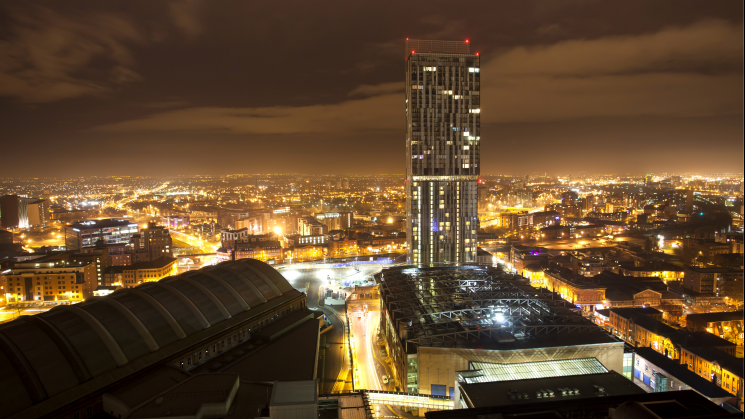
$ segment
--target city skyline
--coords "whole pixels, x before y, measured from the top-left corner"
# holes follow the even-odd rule
[[[218,174],[249,172],[296,172],[314,174],[399,173],[406,162],[390,154],[402,149],[399,104],[404,97],[399,49],[405,38],[470,40],[479,44],[487,112],[482,117],[483,138],[490,138],[480,151],[487,166],[501,167],[499,174],[542,172],[658,172],[736,172],[742,169],[742,2],[670,2],[609,4],[601,2],[566,2],[547,6],[536,3],[480,3],[475,10],[438,10],[437,4],[422,15],[414,4],[390,14],[390,6],[368,11],[364,6],[345,5],[335,14],[311,10],[299,3],[280,14],[257,5],[229,9],[198,1],[173,1],[155,5],[81,2],[79,14],[51,2],[40,2],[38,8],[14,1],[0,9],[6,24],[0,56],[0,111],[6,157],[0,177],[121,175]],[[104,157],[72,165],[92,150]],[[271,64],[254,65],[254,57],[266,57]],[[385,28],[372,23],[385,19]],[[27,165],[30,157],[40,164]]]
[[[547,0],[451,2],[218,2],[203,0],[7,1],[0,4],[0,394],[0,419],[37,418],[91,419],[228,418],[259,419],[477,419],[485,417],[681,418],[740,419],[745,408],[744,339],[745,179],[743,175],[743,1]]]

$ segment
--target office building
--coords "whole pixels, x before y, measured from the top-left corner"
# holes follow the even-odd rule
[[[65,245],[67,250],[81,250],[85,247],[95,247],[99,241],[102,245],[123,244],[129,244],[133,235],[138,233],[138,224],[130,221],[117,219],[109,219],[105,220],[92,220],[66,225],[64,229],[65,239]]]
[[[478,184],[480,172],[480,58],[478,53],[470,53],[470,42],[407,40],[405,44],[406,115],[407,191],[407,235],[409,242],[408,260],[415,264],[451,263],[474,262],[477,254],[478,206]]]

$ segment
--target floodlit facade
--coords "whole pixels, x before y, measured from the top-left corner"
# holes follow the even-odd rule
[[[471,53],[469,42],[407,40],[405,49],[406,95],[407,211],[407,236],[409,240],[408,262],[419,264],[472,262],[476,260],[478,221],[477,211],[478,197],[477,187],[480,174],[480,59],[478,54]]]

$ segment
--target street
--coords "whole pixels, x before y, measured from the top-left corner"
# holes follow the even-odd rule
[[[352,275],[348,275],[350,269],[331,269],[320,264],[316,270],[310,270],[306,267],[302,270],[296,270],[288,268],[278,270],[294,288],[307,293],[307,305],[310,310],[322,310],[334,328],[324,334],[329,348],[320,348],[324,352],[322,365],[319,365],[318,377],[321,384],[320,392],[326,394],[344,389],[352,390],[351,376],[346,375],[349,365],[349,350],[344,333],[345,306],[324,307],[321,300],[319,305],[321,287],[327,286],[329,277],[333,280],[343,279],[360,280],[380,270],[381,266],[359,266],[360,272],[356,272],[352,269]],[[339,381],[346,378],[345,384]]]

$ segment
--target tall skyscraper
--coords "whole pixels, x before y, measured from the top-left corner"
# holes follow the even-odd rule
[[[478,185],[480,173],[480,56],[470,53],[470,42],[407,40],[405,44],[406,94],[407,202],[409,253],[409,263],[420,264],[472,262],[476,261],[478,221]]]

